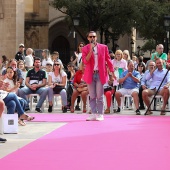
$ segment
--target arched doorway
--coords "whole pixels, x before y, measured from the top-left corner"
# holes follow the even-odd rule
[[[66,68],[67,63],[70,61],[70,46],[68,41],[65,37],[61,36],[57,36],[59,37],[56,37],[52,43],[51,51],[54,52],[52,51],[57,51],[59,52],[59,56],[61,57],[59,57],[63,63],[63,64]]]

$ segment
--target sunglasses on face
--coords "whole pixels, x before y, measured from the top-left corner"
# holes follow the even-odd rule
[[[95,38],[97,36],[89,36],[89,38]]]
[[[81,47],[85,47],[82,45],[78,46]]]
[[[60,66],[60,64],[54,64],[54,66]]]
[[[48,66],[53,66],[50,64],[45,64]]]

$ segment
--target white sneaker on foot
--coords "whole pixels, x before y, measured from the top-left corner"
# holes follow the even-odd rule
[[[97,114],[96,119],[97,121],[101,121],[105,119],[104,118],[103,114]]]
[[[90,114],[88,118],[87,117],[86,121],[95,121],[96,119],[96,115],[94,114]]]

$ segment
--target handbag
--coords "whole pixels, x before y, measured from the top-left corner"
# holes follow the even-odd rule
[[[53,91],[55,94],[59,94],[61,91],[62,90],[66,88],[63,86],[56,85],[53,89]]]
[[[78,87],[77,90],[78,92],[87,91],[89,89],[86,87]]]

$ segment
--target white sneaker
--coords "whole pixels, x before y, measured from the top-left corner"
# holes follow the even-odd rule
[[[103,114],[97,114],[96,119],[98,121],[103,121],[104,119],[104,118]]]
[[[95,121],[96,119],[96,115],[94,114],[90,114],[88,118],[87,117],[86,121]]]

